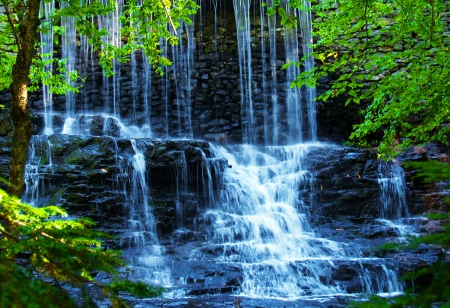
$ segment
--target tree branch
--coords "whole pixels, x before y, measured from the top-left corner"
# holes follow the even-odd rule
[[[165,9],[167,17],[168,17],[170,23],[175,34],[176,36],[177,34],[176,28],[175,26],[170,15],[169,9],[168,8],[164,1],[165,0],[161,0],[162,3]]]
[[[430,45],[433,39],[434,26],[435,20],[435,10],[434,12],[435,7],[434,0],[431,0],[431,16],[430,33]]]
[[[20,50],[22,49],[20,41],[20,37],[15,28],[15,24],[13,18],[12,19],[12,14],[6,2],[6,0],[2,0],[4,8],[5,8],[5,12],[14,35],[19,51]]]

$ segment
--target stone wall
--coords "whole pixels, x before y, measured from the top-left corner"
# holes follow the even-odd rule
[[[232,3],[228,1],[218,1],[216,14],[212,4],[205,3],[194,19],[194,41],[193,60],[188,67],[176,65],[166,68],[164,77],[153,74],[145,76],[144,57],[138,52],[135,56],[136,67],[129,63],[120,64],[116,78],[105,79],[96,63],[95,55],[90,54],[82,59],[80,55],[84,52],[79,41],[77,51],[80,57],[77,61],[77,66],[81,74],[87,74],[87,79],[80,92],[73,96],[75,100],[75,113],[101,114],[106,112],[111,113],[111,101],[117,100],[118,116],[126,125],[131,124],[141,126],[145,123],[146,111],[151,113],[150,123],[154,137],[187,137],[217,142],[219,134],[226,134],[227,141],[233,143],[248,142],[244,138],[249,119],[248,110],[241,105],[242,91],[242,76],[240,71],[236,25]],[[274,126],[280,131],[279,143],[286,143],[288,139],[282,134],[288,132],[288,127],[285,102],[290,83],[281,67],[286,62],[284,36],[284,29],[278,24],[276,31],[276,47],[270,51],[268,27],[262,27],[256,3],[251,3],[253,7],[250,38],[252,61],[251,87],[253,103],[255,130],[252,137],[253,142],[263,144],[270,140]],[[349,113],[338,108],[318,104],[317,112],[319,140],[340,141],[345,140],[350,126],[355,123],[347,120]],[[42,133],[44,126],[43,112],[45,108],[42,91],[31,94],[30,100],[36,134]],[[61,132],[67,112],[66,97],[53,96],[53,120],[54,133]],[[269,116],[273,113],[275,95],[280,116],[278,123],[274,123]],[[307,112],[303,106],[304,126],[302,130],[306,141],[310,138],[307,125]],[[10,98],[7,92],[3,92],[0,96],[0,103],[8,105]],[[176,49],[168,48],[167,58],[176,61]],[[188,36],[185,28],[182,38],[186,47]],[[300,32],[298,36],[300,54],[302,52]],[[144,87],[149,87],[149,94],[144,93]],[[273,84],[273,74],[275,74],[277,85]],[[298,104],[306,104],[303,98]],[[271,59],[271,53],[275,53],[276,57]],[[151,103],[145,107],[146,100]],[[118,90],[113,94],[114,86]],[[322,88],[327,86],[325,80]]]

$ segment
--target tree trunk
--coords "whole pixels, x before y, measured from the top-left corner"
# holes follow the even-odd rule
[[[9,193],[20,198],[25,190],[24,176],[28,153],[28,147],[32,132],[30,113],[28,103],[28,88],[30,68],[35,51],[35,46],[37,35],[37,30],[40,23],[39,16],[40,0],[28,0],[25,13],[22,17],[19,17],[19,22],[17,42],[19,48],[14,66],[12,72],[12,78],[11,91],[12,95],[11,114],[14,130],[12,141],[12,154],[10,166],[10,181],[12,185],[9,188]]]

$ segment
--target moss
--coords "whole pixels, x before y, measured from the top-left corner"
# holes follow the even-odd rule
[[[59,189],[55,192],[49,197],[48,201],[50,205],[58,205],[67,188],[68,187],[64,187]]]

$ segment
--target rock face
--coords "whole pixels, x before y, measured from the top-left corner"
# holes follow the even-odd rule
[[[136,200],[132,195],[135,189],[132,183],[136,168],[135,159],[138,153],[142,153],[145,163],[144,176],[149,189],[146,201],[155,220],[157,238],[166,251],[164,257],[170,269],[175,288],[182,288],[187,295],[197,295],[240,292],[244,276],[243,269],[238,264],[217,262],[215,257],[222,252],[207,242],[213,231],[204,215],[207,210],[215,207],[213,200],[222,188],[224,170],[230,167],[226,159],[215,156],[214,148],[208,143],[201,141],[187,141],[138,139],[134,140],[101,136],[50,135],[46,136],[34,136],[27,177],[28,189],[24,198],[37,204],[54,204],[64,206],[71,215],[92,217],[98,224],[98,228],[115,235],[122,236],[128,232],[130,216],[130,208]],[[312,175],[311,183],[299,188],[299,196],[304,202],[300,211],[306,214],[317,236],[340,242],[350,242],[359,248],[362,257],[380,257],[386,260],[377,264],[364,259],[356,265],[348,260],[335,261],[333,270],[321,279],[332,285],[338,285],[349,293],[366,291],[361,285],[361,268],[376,272],[386,267],[400,269],[400,275],[409,269],[422,266],[437,259],[441,252],[423,247],[415,251],[399,254],[371,249],[372,247],[399,239],[397,229],[380,221],[380,196],[378,164],[374,154],[365,150],[343,147],[312,147],[305,161]],[[424,210],[418,207],[419,201],[410,203],[410,213],[420,213]],[[122,249],[120,241],[109,240],[106,245]],[[427,221],[414,221],[420,230]],[[139,216],[141,209],[137,209],[134,214]]]
[[[151,128],[153,137],[162,138],[195,138],[216,142],[221,134],[226,134],[229,143],[245,142],[246,129],[253,118],[254,134],[253,144],[286,144],[288,131],[292,128],[287,101],[294,94],[289,82],[294,78],[281,68],[287,61],[283,27],[278,23],[271,33],[266,25],[262,27],[258,7],[252,8],[248,47],[251,54],[251,74],[247,74],[246,62],[240,67],[239,45],[233,6],[225,1],[217,1],[220,8],[214,15],[211,7],[203,6],[195,18],[192,28],[180,38],[187,53],[182,53],[176,48],[167,48],[167,58],[174,60],[174,65],[165,69],[165,76],[160,76],[144,65],[146,59],[138,52],[131,62],[119,64],[115,77],[107,78],[103,77],[95,55],[86,56],[80,41],[74,51],[80,58],[75,64],[82,75],[88,77],[79,93],[70,96],[71,101],[62,96],[43,97],[42,91],[30,92],[30,105],[36,135],[44,131],[45,122],[51,122],[53,133],[63,132],[68,105],[72,105],[78,127],[75,133],[82,134],[118,136],[117,124],[101,119],[102,113],[112,115],[112,109],[116,110],[114,116],[128,126]],[[336,141],[346,140],[351,125],[355,123],[353,112],[343,108],[339,102],[334,102],[326,106],[317,103],[318,135],[319,140]],[[307,94],[302,90],[295,102],[299,107],[295,112],[301,114],[303,125],[299,130],[299,134],[304,134],[303,140],[310,140],[306,102]],[[0,104],[9,105],[10,94],[3,91],[0,95]],[[302,57],[302,36],[300,32],[294,39],[298,41],[296,52]],[[52,101],[51,116],[45,117],[44,112],[49,107],[47,101]],[[328,87],[326,79],[317,91],[322,92]],[[251,94],[252,112],[245,100]],[[246,85],[241,82],[248,79],[252,84]],[[59,47],[55,45],[55,52],[60,53]],[[106,133],[103,129],[109,126]],[[186,47],[189,42],[192,46]]]
[[[211,158],[210,144],[200,141],[156,141],[144,139],[135,140],[98,136],[52,135],[50,136],[34,136],[26,180],[28,184],[24,199],[37,205],[52,204],[60,205],[78,216],[89,216],[98,222],[101,229],[117,232],[121,227],[126,216],[125,210],[130,204],[130,184],[134,169],[133,158],[140,151],[145,158],[145,174],[146,182],[151,191],[146,197],[158,217],[158,229],[161,234],[169,234],[178,227],[177,216],[186,217],[186,222],[198,213],[199,209],[205,207],[207,199],[202,197],[205,193],[203,189],[212,189],[202,182],[202,170]],[[226,161],[217,160],[215,173],[225,169]],[[176,202],[183,204],[183,212],[176,213]],[[195,195],[190,199],[190,193]]]

